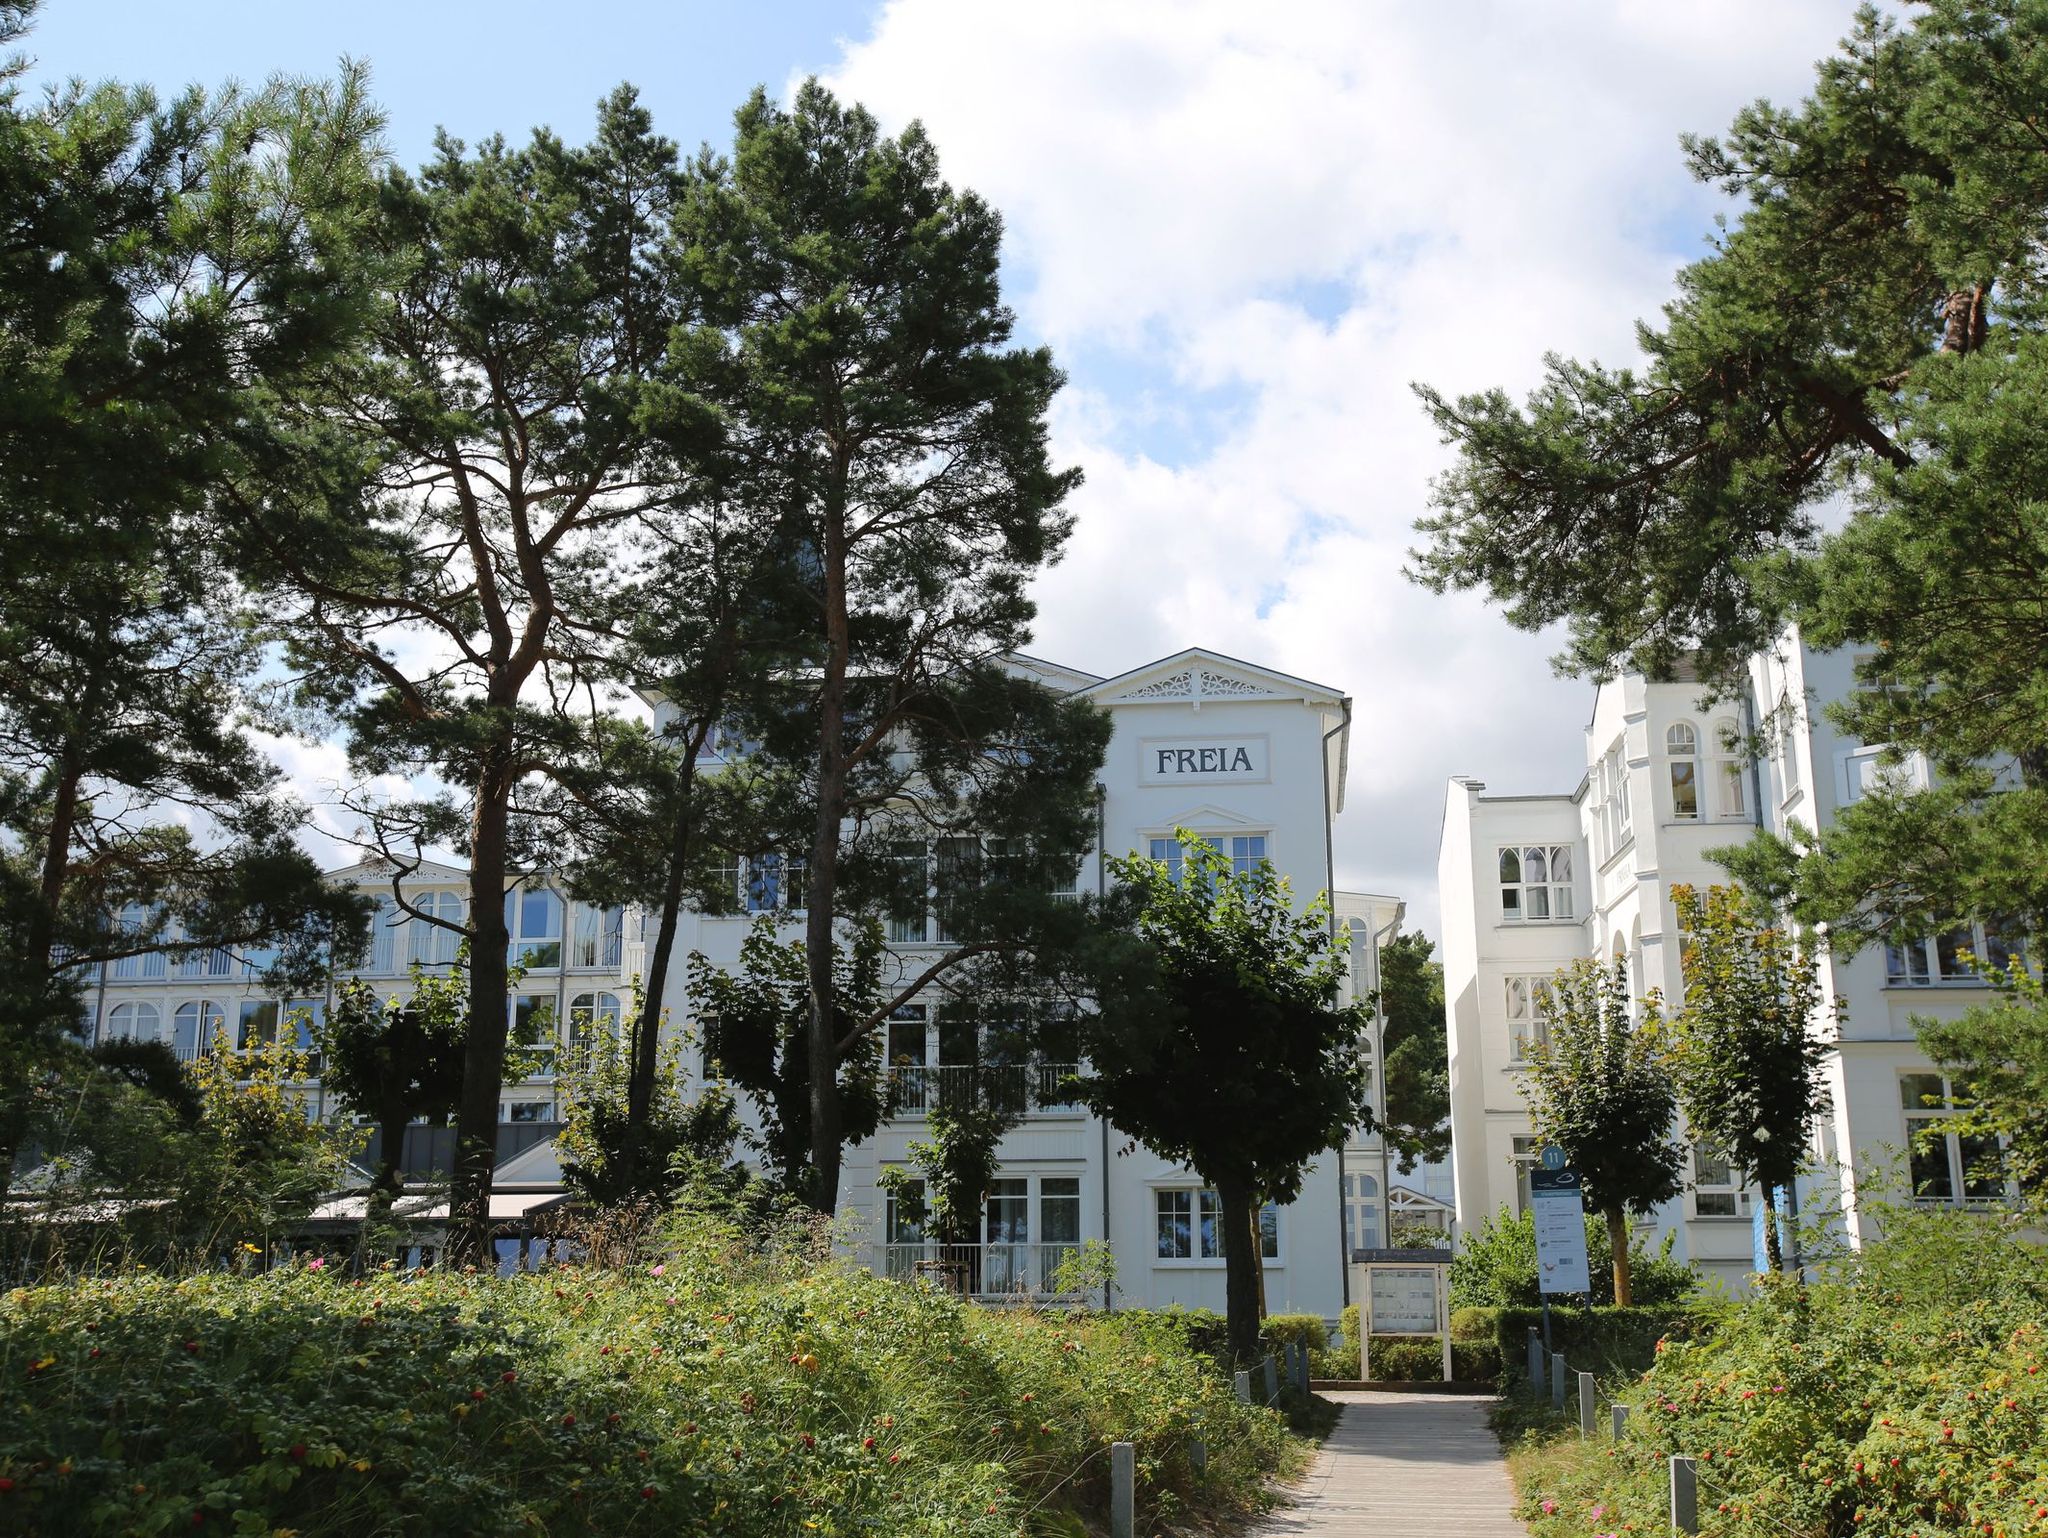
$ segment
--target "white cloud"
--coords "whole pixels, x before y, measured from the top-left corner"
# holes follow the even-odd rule
[[[1005,213],[1010,295],[1028,332],[1053,344],[1075,374],[1055,419],[1057,452],[1087,470],[1074,542],[1040,587],[1039,652],[1107,672],[1197,641],[1345,687],[1356,699],[1349,810],[1338,826],[1339,881],[1407,896],[1414,920],[1435,931],[1435,843],[1446,776],[1474,772],[1502,790],[1570,789],[1581,767],[1588,688],[1549,675],[1550,641],[1516,634],[1475,599],[1436,599],[1401,578],[1402,559],[1444,453],[1408,388],[1421,379],[1452,392],[1532,383],[1545,350],[1620,359],[1632,351],[1633,323],[1669,297],[1675,264],[1697,253],[1715,202],[1685,177],[1675,139],[1682,130],[1717,131],[1750,98],[1797,99],[1852,18],[1852,0],[1736,0],[1705,7],[1627,0],[1403,6],[1320,0],[1252,7],[1215,0],[1040,0],[1027,7],[893,0],[829,78],[892,126],[921,117],[956,183],[973,187]]]

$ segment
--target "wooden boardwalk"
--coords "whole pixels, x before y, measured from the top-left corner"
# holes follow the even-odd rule
[[[1346,1408],[1295,1496],[1297,1504],[1254,1529],[1260,1538],[1501,1538],[1526,1538],[1526,1527],[1513,1515],[1514,1495],[1497,1440],[1486,1422],[1488,1400],[1475,1397],[1334,1391],[1326,1396]]]

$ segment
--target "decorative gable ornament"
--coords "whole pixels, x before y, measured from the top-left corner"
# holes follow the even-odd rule
[[[1234,699],[1275,697],[1273,690],[1245,679],[1203,667],[1190,667],[1174,672],[1133,689],[1118,698],[1125,700],[1189,700],[1198,711],[1205,698]]]

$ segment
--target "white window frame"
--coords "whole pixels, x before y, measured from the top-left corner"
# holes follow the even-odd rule
[[[1503,998],[1508,1040],[1508,1060],[1511,1067],[1525,1067],[1530,1062],[1529,1049],[1535,1043],[1546,1041],[1550,1014],[1549,991],[1555,980],[1554,973],[1537,974],[1509,974],[1503,978]]]
[[[1749,760],[1742,754],[1743,740],[1734,721],[1724,718],[1713,723],[1713,788],[1715,821],[1752,821],[1748,775]]]
[[[1894,765],[1883,761],[1890,750],[1889,745],[1879,744],[1841,750],[1835,755],[1837,804],[1845,809],[1880,787],[1906,793],[1928,789],[1930,781],[1927,760],[1917,750],[1908,752]]]
[[[569,949],[569,966],[571,970],[617,972],[622,963],[625,909],[617,905],[599,905],[578,901],[573,904],[572,937]]]
[[[226,1008],[220,1001],[209,998],[180,1000],[173,1008],[171,1014],[172,1030],[171,1045],[182,1061],[195,1061],[210,1051],[218,1033],[226,1029]],[[176,1027],[188,1011],[193,1022],[194,1038],[190,1054],[179,1050]]]
[[[1503,924],[1575,923],[1574,876],[1574,847],[1571,842],[1497,846],[1496,869]],[[1532,854],[1543,860],[1544,880],[1528,881]],[[1545,913],[1531,916],[1532,899],[1540,893]],[[1505,869],[1507,859],[1512,856],[1515,862],[1516,879],[1510,880]],[[1568,870],[1563,880],[1555,878],[1560,855]],[[1514,893],[1514,904],[1509,904],[1509,893]]]
[[[1666,781],[1670,799],[1672,820],[1676,822],[1697,822],[1702,820],[1702,803],[1705,791],[1701,770],[1702,760],[1697,728],[1690,721],[1673,721],[1665,730]],[[1680,780],[1679,771],[1682,766],[1690,770],[1689,784],[1693,803],[1691,811],[1684,810],[1679,803]]]
[[[529,972],[553,972],[559,970],[566,952],[567,905],[560,893],[542,884],[519,884],[507,889],[506,920],[509,961]],[[540,899],[537,905],[544,922],[538,930],[526,929],[529,916],[529,900]]]
[[[1728,1158],[1709,1148],[1703,1141],[1695,1139],[1688,1146],[1690,1174],[1687,1191],[1689,1214],[1693,1219],[1749,1221],[1752,1213],[1752,1191]]]
[[[1154,1214],[1151,1264],[1157,1267],[1185,1269],[1224,1267],[1220,1197],[1211,1189],[1192,1184],[1161,1184],[1153,1187]],[[1189,1254],[1158,1254],[1163,1208],[1168,1201],[1185,1208],[1189,1217],[1187,1236]],[[1278,1207],[1270,1201],[1262,1204],[1260,1215],[1266,1253],[1262,1258],[1267,1269],[1285,1264],[1284,1229]]]
[[[1909,940],[1888,940],[1883,946],[1886,988],[1984,988],[1992,985],[1986,970],[1995,965],[2001,950],[2007,961],[2001,972],[2025,957],[2025,941],[2002,934],[1997,935],[1998,947],[1993,948],[1993,935],[1982,922],[1957,925],[1931,936]],[[1976,965],[1964,965],[1958,953],[1966,947],[1976,959]]]
[[[162,1014],[156,1002],[131,1000],[117,1003],[110,1007],[101,1040],[125,1040],[156,1041],[161,1038]]]
[[[1908,1151],[1908,1180],[1913,1181],[1912,1160],[1920,1154],[1917,1134],[1926,1127],[1939,1125],[1956,1114],[1953,1080],[1936,1069],[1903,1070],[1897,1075]],[[1989,1207],[2012,1196],[2012,1182],[2000,1181],[1997,1192],[1975,1195],[1970,1194],[1968,1173],[1969,1159],[1963,1149],[1961,1136],[1951,1131],[1942,1135],[1941,1148],[1946,1160],[1949,1194],[1922,1194],[1915,1182],[1909,1196],[1917,1205],[1933,1207],[1978,1208]],[[1914,1080],[1930,1080],[1938,1082],[1941,1105],[1915,1104],[1907,1086]],[[1931,1092],[1931,1086],[1921,1086],[1923,1092]]]

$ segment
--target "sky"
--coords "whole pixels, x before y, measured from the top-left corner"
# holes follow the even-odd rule
[[[630,79],[663,132],[686,147],[729,145],[731,112],[757,83],[782,96],[812,73],[895,129],[922,119],[953,183],[974,188],[1005,215],[1004,284],[1024,341],[1049,345],[1070,380],[1052,412],[1054,454],[1085,471],[1065,558],[1039,581],[1035,654],[1107,676],[1194,644],[1337,686],[1355,700],[1347,807],[1335,830],[1338,885],[1406,898],[1410,927],[1437,934],[1436,853],[1447,778],[1473,774],[1499,794],[1570,791],[1583,771],[1591,684],[1553,674],[1558,638],[1518,633],[1478,596],[1435,597],[1402,575],[1433,477],[1449,460],[1410,388],[1528,390],[1548,353],[1629,362],[1638,318],[1655,318],[1680,266],[1702,254],[1723,200],[1685,175],[1677,136],[1719,130],[1750,99],[1796,102],[1851,21],[1855,0],[1438,0],[1071,0],[712,3],[356,0],[349,4],[48,0],[28,47],[41,75],[178,85],[329,72],[343,55],[369,62],[396,158],[417,165],[436,135],[525,137],[538,124],[581,140],[603,93]],[[334,745],[284,745],[279,756],[310,802],[330,802],[341,759]]]

